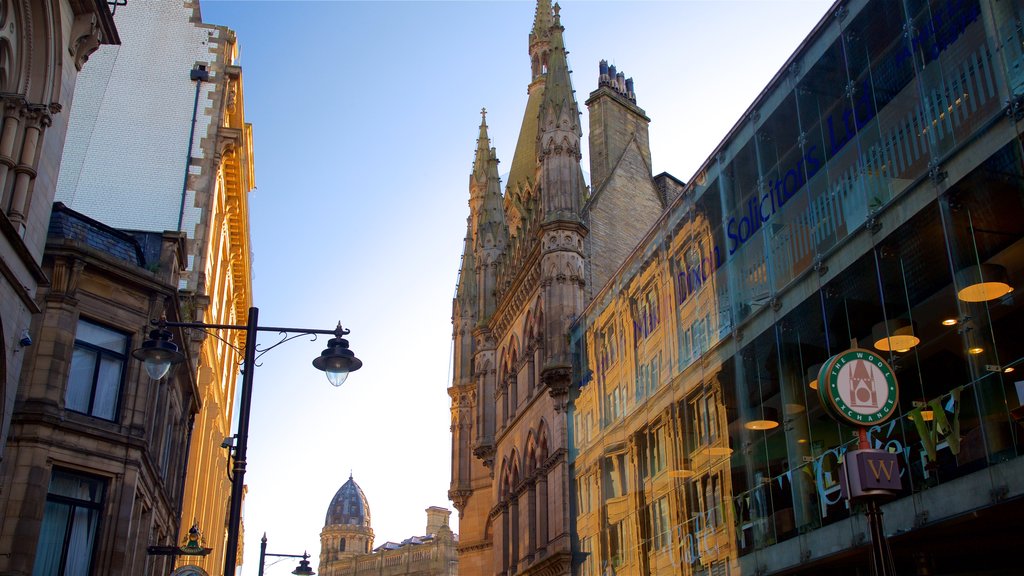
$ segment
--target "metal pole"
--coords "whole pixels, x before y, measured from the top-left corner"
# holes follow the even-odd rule
[[[896,576],[892,555],[887,538],[884,532],[883,514],[880,507],[875,499],[871,498],[867,502],[866,514],[871,536],[871,568],[870,573],[874,576]]]
[[[258,572],[258,576],[264,576],[264,569],[266,552],[267,544],[267,538],[265,532],[261,540],[260,556]]]
[[[228,529],[225,553],[224,576],[235,576],[239,537],[246,462],[246,456],[254,369],[258,314],[258,308],[250,306],[246,327],[246,339],[244,355],[242,386],[240,401],[237,444],[234,455],[234,470],[228,519]]]

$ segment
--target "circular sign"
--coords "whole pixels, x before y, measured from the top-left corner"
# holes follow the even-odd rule
[[[171,573],[171,576],[208,576],[208,573],[200,567],[196,566],[187,565],[178,568]]]
[[[898,398],[898,386],[892,369],[885,360],[870,350],[854,348],[836,355],[823,364],[818,376],[819,387],[818,392],[823,405],[832,416],[843,422],[858,426],[871,426],[886,421],[894,415]]]

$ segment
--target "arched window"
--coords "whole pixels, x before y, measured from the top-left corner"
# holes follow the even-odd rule
[[[339,545],[339,550],[340,552],[344,552],[346,548],[346,539],[341,537]]]

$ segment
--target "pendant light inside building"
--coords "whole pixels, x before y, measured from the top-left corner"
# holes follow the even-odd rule
[[[773,429],[779,426],[778,413],[774,407],[763,406],[762,409],[761,419],[750,420],[744,423],[744,428],[754,431],[765,431]]]
[[[956,279],[959,290],[957,294],[960,301],[975,303],[990,301],[1000,298],[1011,292],[1013,288],[1009,283],[1006,268],[995,264],[981,264],[963,269],[956,274]]]
[[[809,388],[816,390],[818,389],[818,375],[822,366],[821,362],[813,365],[808,369],[806,377],[807,379]]]
[[[914,334],[913,325],[906,319],[894,319],[875,325],[872,331],[872,340],[876,349],[882,351],[905,352],[919,344],[921,340]]]

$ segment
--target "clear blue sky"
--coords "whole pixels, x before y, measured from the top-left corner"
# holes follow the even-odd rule
[[[468,212],[468,182],[482,106],[487,108],[490,134],[505,173],[511,163],[530,76],[527,43],[534,12],[534,1],[392,2],[202,0],[203,21],[234,28],[240,40],[246,115],[254,127],[257,190],[250,195],[255,300],[262,325],[331,328],[339,320],[353,331],[348,341],[365,366],[337,390],[309,364],[326,342],[291,342],[265,355],[256,374],[249,452],[244,574],[256,574],[260,535],[268,533],[270,553],[311,553],[317,566],[320,533],[329,501],[351,471],[369,499],[377,545],[424,533],[428,505],[452,508],[455,531],[458,517],[447,497],[450,472],[449,410],[451,307]],[[637,102],[650,116],[653,169],[687,181],[824,14],[831,1],[566,1],[561,12],[574,84],[586,127],[585,96],[596,87],[598,60],[606,59],[635,80]],[[289,559],[267,568],[267,576],[289,573],[297,564]]]

